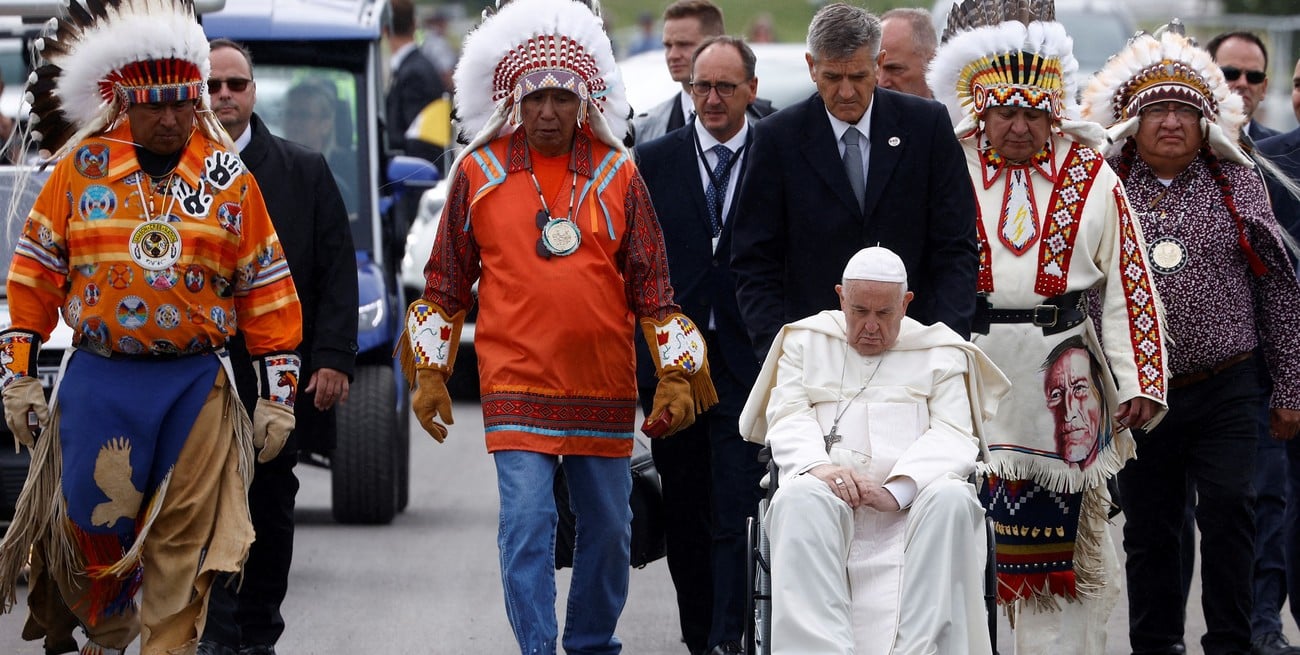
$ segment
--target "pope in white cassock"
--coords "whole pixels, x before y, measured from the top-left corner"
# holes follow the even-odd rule
[[[982,428],[1010,387],[1006,378],[982,352],[942,324],[925,326],[903,315],[912,298],[903,261],[888,249],[873,247],[861,250],[847,263],[841,284],[836,287],[842,310],[824,312],[785,326],[774,342],[741,417],[741,432],[751,440],[768,442],[781,477],[767,517],[772,563],[772,653],[777,654],[991,653],[981,581],[987,555],[983,512],[970,480],[983,449]]]

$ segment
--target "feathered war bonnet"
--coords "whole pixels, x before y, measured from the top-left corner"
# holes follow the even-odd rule
[[[205,83],[210,70],[208,39],[196,19],[192,0],[71,0],[65,15],[51,19],[42,38],[35,43],[44,62],[28,79],[27,100],[31,105],[32,139],[57,158],[88,136],[114,127],[130,105],[141,103],[162,103],[199,99],[200,126],[211,138],[229,142],[225,131],[207,109],[209,104]]]
[[[577,126],[589,125],[595,137],[616,150],[625,150],[620,138],[626,133],[629,106],[610,43],[599,17],[585,4],[571,0],[510,0],[467,36],[454,76],[456,113],[463,133],[473,136],[450,169],[453,175],[461,159],[486,143],[519,127],[522,121],[520,103],[526,95],[548,88],[558,88],[574,92],[581,100]]]
[[[1109,140],[1117,147],[1138,131],[1141,110],[1152,104],[1173,101],[1190,105],[1201,111],[1208,143],[1220,157],[1248,166],[1255,164],[1237,145],[1241,127],[1247,120],[1242,99],[1230,89],[1220,69],[1209,54],[1184,34],[1182,25],[1176,20],[1152,33],[1140,32],[1094,76],[1083,94],[1082,117],[1107,127]]]
[[[1072,53],[1073,42],[1062,25],[1056,21],[1053,0],[965,0],[952,8],[938,49],[927,74],[927,81],[936,98],[947,106],[958,138],[966,138],[977,132],[981,116],[986,109],[1002,106],[1024,107],[1046,111],[1059,128],[1087,145],[1098,145],[1104,136],[1095,126],[1079,122],[1076,100],[1078,63]]]

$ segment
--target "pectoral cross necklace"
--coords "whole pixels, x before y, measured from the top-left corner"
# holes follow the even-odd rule
[[[870,374],[856,393],[849,400],[842,410],[841,403],[844,396],[843,391],[849,353],[849,346],[846,340],[844,359],[839,387],[839,396],[836,401],[836,409],[831,429],[824,439],[828,453],[833,445],[843,439],[838,430],[838,425],[841,419],[855,400],[863,393],[873,379],[879,369],[884,357],[883,351]],[[868,429],[864,424],[863,429]]]

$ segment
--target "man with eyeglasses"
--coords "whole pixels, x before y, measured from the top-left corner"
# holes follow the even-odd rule
[[[28,582],[33,596],[61,600],[32,605],[34,623],[50,626],[37,612],[73,612],[87,635],[81,653],[120,655],[140,636],[139,653],[192,653],[203,627],[209,591],[221,576],[241,570],[254,537],[246,495],[254,459],[274,460],[294,428],[302,312],[284,253],[256,182],[208,105],[208,43],[188,3],[121,2],[109,13],[74,12],[56,19],[61,46],[29,81],[33,130],[25,141],[51,153],[52,171],[23,225],[6,281],[12,326],[0,333],[0,383],[8,428],[33,454],[27,487],[0,550],[0,598],[14,599],[16,573],[32,551],[44,556]],[[67,355],[58,388],[48,405],[35,373],[38,351],[61,317],[73,328],[75,349]],[[235,392],[227,342],[241,333],[257,372],[251,420]]]
[[[208,610],[208,619],[197,655],[272,655],[285,626],[280,607],[286,595],[293,551],[295,498],[299,483],[294,473],[301,444],[333,444],[335,425],[334,406],[347,400],[356,354],[358,289],[352,238],[343,199],[323,155],[272,134],[255,110],[256,98],[252,56],[245,46],[225,38],[211,42],[209,90],[214,112],[234,142],[241,157],[261,186],[266,206],[277,229],[302,306],[302,371],[308,378],[295,403],[296,426],[280,453],[269,461],[255,463],[248,504],[257,538],[244,565],[242,580],[220,579],[213,589]],[[256,382],[242,338],[232,342],[232,362],[243,402],[251,407]]]
[[[684,126],[696,111],[690,88],[693,56],[703,40],[726,34],[722,10],[710,0],[677,0],[666,8],[663,15],[663,44],[665,61],[673,80],[681,84],[683,90],[660,104],[636,115],[633,119],[634,134],[638,142],[647,142]],[[753,119],[761,118],[775,111],[769,101],[752,97],[746,110]]]
[[[877,87],[882,32],[879,19],[860,8],[837,2],[819,9],[809,26],[806,62],[818,93],[757,123],[751,157],[760,164],[748,168],[739,195],[731,252],[739,303],[760,360],[783,324],[838,305],[833,289],[844,264],[862,247],[880,245],[897,253],[905,261],[918,301],[908,305],[909,315],[923,323],[944,322],[964,337],[969,335],[975,304],[977,257],[974,193],[947,110],[935,102]]]
[[[1300,420],[1300,289],[1255,163],[1237,143],[1248,114],[1208,53],[1183,36],[1176,23],[1152,35],[1141,33],[1098,74],[1084,94],[1083,118],[1106,126],[1118,150],[1109,160],[1124,182],[1130,205],[1140,222],[1169,331],[1169,411],[1157,428],[1135,432],[1136,455],[1118,475],[1125,510],[1124,543],[1128,584],[1130,645],[1135,653],[1183,652],[1184,613],[1179,553],[1183,545],[1189,489],[1194,483],[1196,521],[1200,528],[1202,603],[1207,629],[1200,642],[1204,653],[1288,652],[1285,645],[1252,640],[1253,572],[1255,565],[1254,479],[1260,406],[1269,405],[1268,438],[1279,441],[1294,439]],[[1269,396],[1260,389],[1260,368],[1275,382]]]
[[[736,187],[752,160],[748,155],[753,132],[747,108],[758,90],[754,53],[742,40],[719,35],[705,40],[694,53],[690,85],[696,116],[682,128],[637,147],[636,155],[662,229],[675,296],[684,313],[703,329],[709,348],[709,368],[720,402],[679,435],[651,443],[664,494],[668,563],[676,590],[683,640],[692,655],[738,653],[743,632],[746,585],[746,518],[753,516],[763,492],[758,484],[766,468],[758,461],[759,446],[739,437],[738,416],[759,369],[736,299],[734,278],[729,267]],[[638,375],[642,408],[650,412],[655,384],[654,367],[645,349],[639,350]]]
[[[1242,98],[1247,119],[1243,132],[1256,142],[1280,133],[1264,125],[1255,120],[1255,113],[1266,96],[1268,85],[1268,52],[1263,42],[1254,32],[1232,31],[1216,35],[1206,44],[1206,49],[1222,71],[1230,89]]]

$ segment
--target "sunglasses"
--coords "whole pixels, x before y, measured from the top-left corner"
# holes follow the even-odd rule
[[[207,82],[208,91],[210,95],[217,95],[221,90],[223,84],[235,93],[239,93],[244,92],[252,81],[251,79],[243,78],[236,78],[222,79],[210,78]]]
[[[1259,84],[1264,82],[1266,78],[1266,72],[1261,70],[1244,70],[1230,66],[1223,66],[1221,69],[1226,80],[1230,82],[1236,81],[1244,73],[1249,84]]]

